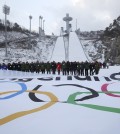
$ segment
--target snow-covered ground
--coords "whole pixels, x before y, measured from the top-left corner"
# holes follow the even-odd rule
[[[73,134],[119,134],[120,132],[119,126],[120,122],[120,66],[110,66],[109,69],[100,69],[99,75],[87,77],[83,76],[76,77],[72,76],[72,80],[67,80],[67,76],[58,75],[36,74],[27,73],[12,71],[4,71],[0,70],[0,120],[0,130],[1,134],[22,134],[20,133],[27,134]],[[56,77],[60,77],[60,80],[56,80]]]
[[[28,61],[30,62],[43,61],[45,62],[49,60],[51,56],[53,47],[54,47],[55,41],[55,37],[51,38],[45,38],[45,40],[41,40],[40,42],[38,37],[32,38],[31,42],[36,42],[36,44],[32,44],[33,46],[32,48],[28,48],[26,47],[30,45],[30,41],[22,42],[22,39],[26,39],[29,38],[28,35],[22,33],[16,32],[8,32],[8,41],[12,41],[11,42],[7,44],[7,49],[8,55],[7,59],[5,56],[6,50],[3,46],[1,47],[0,48],[0,63],[7,62],[5,63],[12,62],[17,62],[19,61],[24,62]],[[5,41],[4,36],[5,33],[0,31],[0,44]],[[19,40],[19,44],[18,42],[15,42]],[[21,39],[21,43],[20,41]]]
[[[51,61],[62,62],[64,59],[65,61],[65,53],[64,44],[63,37],[58,37],[58,38],[52,51],[52,53],[50,61],[53,62]]]
[[[53,51],[52,49],[53,53],[51,56],[51,58],[52,56],[51,61],[62,62],[63,60],[66,61],[66,60],[73,61],[81,61],[79,62],[83,61],[85,62],[86,61],[92,61],[92,59],[87,57],[91,57],[88,54],[89,51],[84,47],[83,48],[82,44],[79,39],[75,32],[70,32],[69,37],[58,37],[58,38],[55,45]],[[98,53],[95,51],[95,47],[94,46],[94,50],[91,51],[92,52],[94,51],[95,54],[95,52]],[[66,52],[65,49],[66,48],[68,47],[68,50],[66,49]],[[85,41],[83,45],[85,46]],[[89,47],[90,49],[91,45],[91,43]]]
[[[12,32],[7,32],[7,40],[8,40],[11,41],[9,40],[21,39],[29,36],[27,36],[27,35],[20,32],[10,31]],[[3,42],[5,39],[5,32],[4,31],[0,31],[0,42]]]
[[[75,32],[71,32],[70,34],[69,43],[69,57],[70,61],[81,61],[79,62],[84,61],[82,62],[88,61],[88,60],[83,50],[82,45],[81,45],[79,40]]]
[[[105,60],[104,57],[104,48],[103,50],[104,46],[102,43],[102,41],[94,39],[88,39],[81,37],[83,38],[79,37],[80,42],[83,47],[85,53],[87,58],[88,58],[89,61],[98,61],[103,62]]]

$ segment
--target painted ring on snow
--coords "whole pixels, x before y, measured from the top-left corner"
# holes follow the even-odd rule
[[[9,99],[21,94],[27,90],[27,86],[23,83],[14,82],[10,82],[8,83],[12,83],[20,85],[21,89],[21,90],[17,92],[7,96],[0,98],[0,100]],[[6,83],[9,81],[5,81],[3,82],[2,80],[2,84],[3,83],[7,82]],[[0,83],[1,83],[1,82],[0,81]]]

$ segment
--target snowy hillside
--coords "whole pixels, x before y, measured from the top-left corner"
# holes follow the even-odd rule
[[[114,63],[119,64],[120,64],[120,15],[118,18],[113,21],[114,22],[110,24],[109,27],[106,28],[103,35],[102,34],[102,39],[103,43],[106,47],[105,52],[105,58],[112,62],[114,65]]]
[[[10,41],[8,44],[8,54],[9,60],[6,61],[15,61],[13,62],[20,61],[45,61],[45,62],[50,60],[52,61],[56,59],[51,57],[55,57],[54,54],[55,49],[56,49],[60,52],[56,52],[57,54],[58,55],[62,54],[62,55],[58,57],[61,58],[60,62],[61,61],[64,59],[65,59],[63,55],[64,50],[60,50],[62,49],[58,49],[57,47],[59,45],[63,46],[63,49],[64,49],[64,42],[60,43],[59,41],[55,42],[57,38],[52,36],[48,38],[47,37],[43,40],[41,41],[40,42],[38,37],[34,36],[33,37],[30,45],[29,37],[28,35],[17,32],[9,32],[8,40]],[[71,52],[69,53],[74,53],[73,51],[76,47],[76,53],[82,53],[79,51],[83,51],[83,49],[86,56],[82,56],[87,58],[87,60],[92,61],[98,60],[99,61],[104,61],[103,45],[101,41],[97,41],[92,39],[86,39],[86,37],[84,37],[78,36],[80,45],[76,46],[77,45],[74,41],[74,38],[71,37],[69,43],[72,43],[69,51]],[[0,62],[5,61],[4,59],[6,59],[5,55],[5,51],[4,44],[5,46],[4,37],[4,32],[1,32],[0,37],[1,41],[0,42],[1,45],[0,50]],[[71,60],[73,59],[75,55],[70,58]],[[82,48],[78,46],[82,45]],[[58,44],[57,46],[57,42],[58,42]],[[77,61],[79,59],[78,57]],[[59,38],[57,39],[59,40]],[[83,60],[82,58],[81,60]]]
[[[99,41],[91,39],[92,40],[83,38],[81,40],[81,37],[79,37],[79,39],[82,45],[87,56],[90,62],[91,61],[99,61],[103,62],[104,60],[104,50],[103,48],[104,44],[103,46],[102,41],[99,40]]]
[[[43,61],[47,62],[46,61],[51,58],[50,57],[52,52],[52,50],[56,41],[56,37],[47,37],[44,39],[40,41],[39,42],[39,38],[36,36],[32,35],[31,43],[30,44],[30,39],[29,35],[24,34],[19,32],[8,32],[8,57],[6,61],[5,52],[5,47],[4,49],[5,43],[5,36],[4,38],[5,33],[4,32],[0,32],[0,61],[1,63],[5,61],[7,62],[11,62],[26,61],[32,62],[30,61]]]
[[[104,49],[106,48],[103,43],[101,39],[101,35],[103,35],[103,31],[102,30],[100,31],[94,31],[88,32],[80,31],[80,29],[79,29],[77,30],[76,31],[76,32],[78,36],[80,43],[82,46],[86,55],[87,59],[90,61],[97,61],[95,60],[102,62],[105,60],[104,57],[104,51],[105,51]]]
[[[12,32],[7,32],[7,40],[11,41],[17,39],[21,39],[25,37],[29,37],[27,35],[19,32],[11,31]],[[0,43],[4,42],[5,38],[5,32],[4,31],[0,31]]]

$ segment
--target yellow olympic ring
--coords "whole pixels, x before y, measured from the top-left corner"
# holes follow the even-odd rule
[[[47,95],[51,100],[51,101],[44,105],[40,107],[33,109],[25,111],[18,112],[7,116],[1,119],[0,120],[0,125],[2,125],[11,121],[15,119],[26,115],[31,114],[35,112],[41,111],[48,108],[53,105],[57,102],[58,102],[58,98],[53,94],[49,92],[35,91],[28,90],[24,92],[29,92],[41,94]],[[11,91],[5,92],[0,93],[0,95],[7,94],[15,92],[19,92],[16,90],[15,91]]]

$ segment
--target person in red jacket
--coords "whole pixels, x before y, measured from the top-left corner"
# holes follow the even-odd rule
[[[61,67],[61,63],[59,62],[58,61],[57,66],[58,75],[60,75]]]

